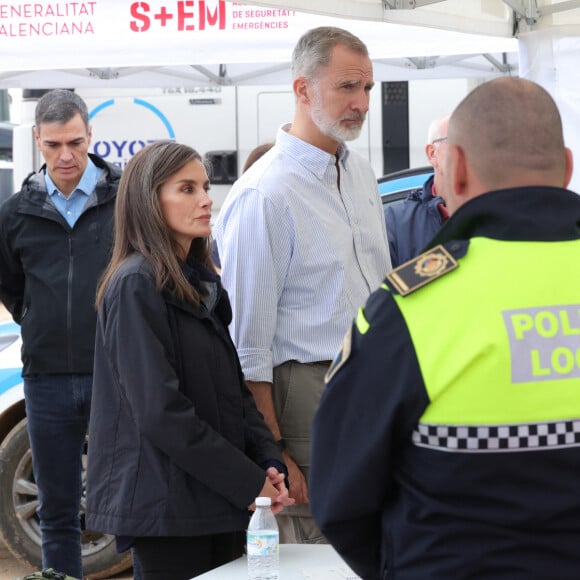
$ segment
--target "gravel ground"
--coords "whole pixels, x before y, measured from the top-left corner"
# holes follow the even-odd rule
[[[0,580],[21,580],[25,576],[35,571],[34,569],[14,558],[7,548],[2,544],[0,542]],[[130,570],[120,575],[115,576],[109,580],[133,580],[133,576]]]
[[[0,580],[15,580],[23,578],[25,575],[34,571],[28,566],[20,562],[12,556],[5,546],[0,544]]]

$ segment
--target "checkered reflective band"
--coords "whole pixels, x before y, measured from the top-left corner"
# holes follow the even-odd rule
[[[443,425],[419,423],[418,427],[413,433],[413,443],[417,446],[435,449],[440,451],[473,453],[486,452],[500,452],[546,450],[567,447],[580,446],[580,419],[537,423],[506,425]]]

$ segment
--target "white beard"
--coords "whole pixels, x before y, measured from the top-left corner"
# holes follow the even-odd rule
[[[311,112],[313,121],[321,132],[328,137],[338,142],[354,140],[358,138],[362,130],[362,126],[366,118],[366,114],[360,113],[354,113],[349,117],[338,120],[333,119],[323,110],[322,101],[318,88],[314,89],[314,97],[311,102]],[[341,125],[341,122],[346,120],[359,120],[361,125],[349,127]]]

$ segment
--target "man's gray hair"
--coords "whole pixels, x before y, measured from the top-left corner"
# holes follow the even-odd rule
[[[89,127],[89,118],[87,105],[82,98],[72,91],[64,89],[56,89],[48,92],[43,95],[38,102],[35,111],[35,124],[38,130],[42,123],[65,124],[79,113],[87,130]]]
[[[333,48],[338,45],[343,46],[352,51],[368,57],[368,50],[364,42],[348,31],[337,27],[319,27],[307,31],[299,40],[293,51],[291,67],[292,78],[304,77],[313,81],[321,68],[328,66]]]

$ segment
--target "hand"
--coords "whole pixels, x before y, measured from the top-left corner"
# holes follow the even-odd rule
[[[280,472],[274,467],[271,467],[266,470],[266,474],[273,485],[276,489],[281,490],[280,484],[283,484],[283,488],[286,489],[285,484],[285,474]]]
[[[294,500],[289,497],[287,489],[284,482],[284,474],[279,473],[275,468],[269,468],[262,488],[257,497],[270,497],[271,501],[271,508],[274,515],[278,514],[286,506],[294,504]],[[253,503],[247,508],[251,511],[255,511],[255,503]]]
[[[272,511],[276,514],[280,512],[284,507],[295,504],[295,500],[289,497],[289,493],[285,483],[285,474],[279,472],[275,467],[271,467],[266,470],[267,476],[274,487],[278,490],[279,494],[272,502]]]
[[[282,454],[289,473],[288,478],[290,483],[289,496],[295,500],[295,505],[307,504],[309,503],[307,483],[303,474],[295,462],[286,451]]]

